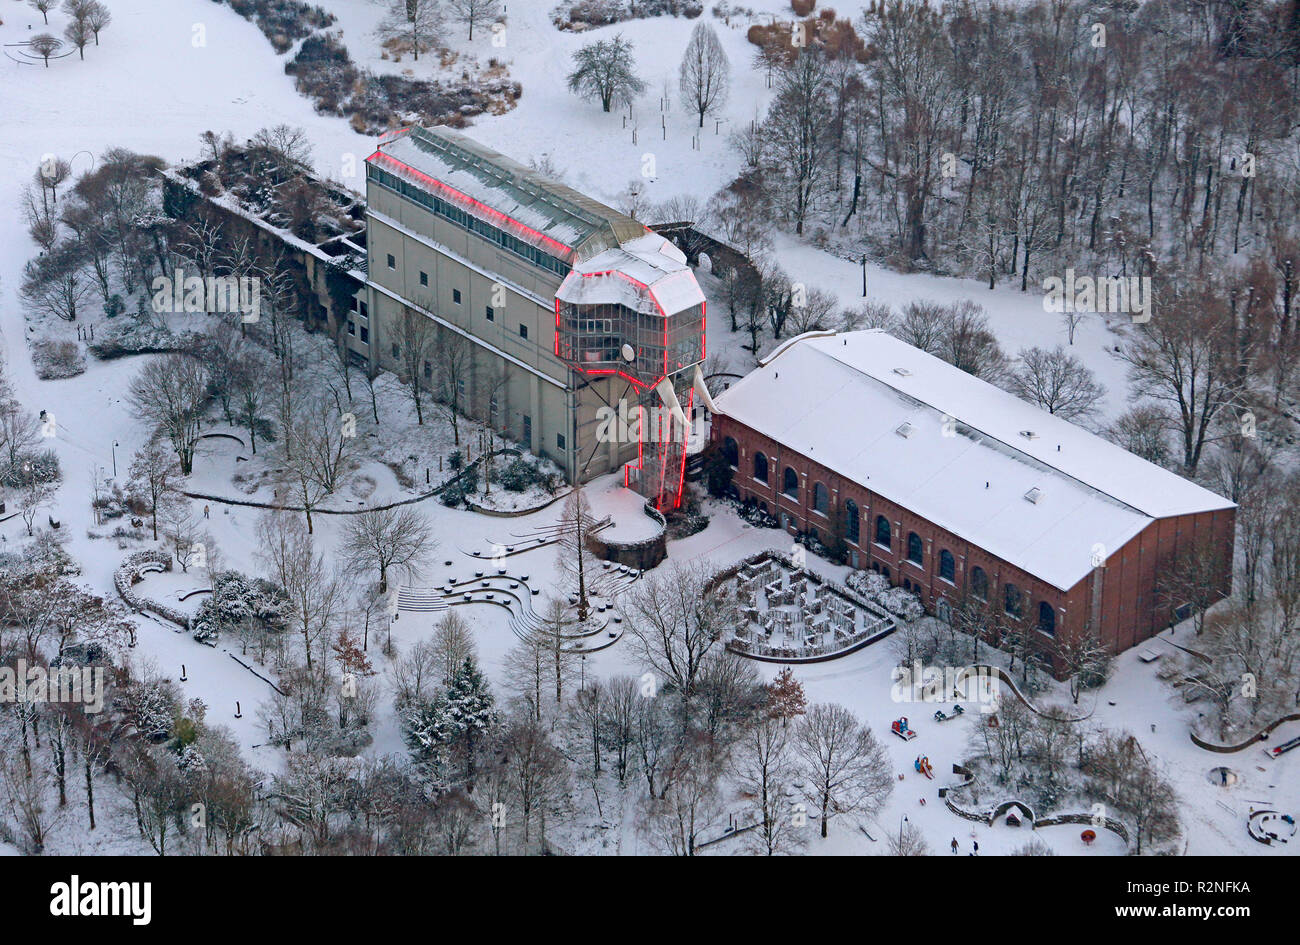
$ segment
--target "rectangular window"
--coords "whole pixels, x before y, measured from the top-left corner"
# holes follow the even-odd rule
[[[526,325],[521,323],[519,326],[519,336],[524,339],[528,339],[528,329]]]
[[[360,330],[360,339],[362,343],[368,343],[369,335],[369,331],[366,326],[362,326]]]
[[[362,318],[368,318],[368,306],[366,301],[362,300],[359,304],[359,313]]]
[[[426,272],[420,270],[419,275],[419,282],[421,286],[428,286],[428,276]]]
[[[392,356],[395,359],[399,359],[401,356],[400,346],[395,343],[391,346]]]
[[[531,445],[532,427],[531,417],[528,415],[522,415],[523,435],[523,441],[526,447]]]
[[[387,254],[386,258],[387,266],[390,270],[395,270],[396,266],[395,264],[396,262],[394,254]]]
[[[456,382],[456,386],[458,397],[464,398],[466,394],[466,384],[464,378],[458,378]]]
[[[564,434],[557,434],[556,437],[557,443],[557,447],[560,451],[564,451],[566,448],[566,440]]]
[[[485,311],[486,321],[494,321],[495,315],[494,310],[492,306],[486,306]]]
[[[461,293],[459,289],[453,289],[453,302],[456,304],[461,304],[462,300]]]
[[[423,365],[423,372],[426,380],[432,380],[432,366],[430,361],[426,360]]]
[[[347,329],[349,335],[356,336],[356,326],[355,321],[349,320]]]

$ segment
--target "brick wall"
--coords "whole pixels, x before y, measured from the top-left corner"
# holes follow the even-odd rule
[[[1054,642],[1083,632],[1092,616],[1094,591],[1098,594],[1098,632],[1118,653],[1168,627],[1169,613],[1155,600],[1158,569],[1185,547],[1206,536],[1231,550],[1235,510],[1229,509],[1157,520],[1118,550],[1107,549],[1106,564],[1066,591],[1056,588],[925,519],[730,418],[714,416],[711,437],[720,445],[728,436],[737,442],[737,460],[733,483],[742,501],[752,501],[777,517],[791,534],[816,530],[824,544],[834,532],[832,519],[854,501],[858,509],[859,533],[856,541],[845,535],[850,565],[887,571],[892,584],[915,588],[928,612],[936,613],[942,600],[957,601],[969,590],[972,571],[981,567],[987,576],[991,605],[1002,611],[1005,585],[1014,584],[1022,594],[1021,622],[1036,629],[1042,602],[1052,609],[1054,635],[1032,629],[1032,636],[1060,673],[1059,661],[1054,658]],[[888,549],[875,541],[877,516],[888,520],[891,540]],[[945,549],[954,556],[953,580],[940,577],[940,554]],[[754,479],[754,456],[760,451],[768,460],[767,482]],[[920,565],[908,559],[909,535],[915,532],[922,544]],[[827,515],[815,509],[814,491],[819,482],[827,488]],[[785,468],[794,469],[798,486],[793,497],[783,492]],[[1229,592],[1231,579],[1229,564],[1222,577],[1223,594]]]

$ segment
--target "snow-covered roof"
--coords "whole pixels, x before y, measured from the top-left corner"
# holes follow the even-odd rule
[[[1096,545],[1104,556],[1114,552],[1156,518],[1234,507],[1234,503],[1013,396],[877,329],[839,334],[815,333],[786,344],[717,398],[718,410],[1060,589],[1068,590],[1089,574]]]
[[[381,141],[376,152],[367,159],[377,166],[397,174],[416,186],[432,187],[438,195],[468,198],[466,208],[470,213],[486,208],[571,251],[580,260],[647,232],[645,225],[445,127],[422,128],[412,127]]]
[[[683,253],[668,240],[652,232],[647,233],[609,249],[574,267],[555,295],[561,301],[576,304],[621,304],[632,310],[669,316],[704,303],[705,298]]]

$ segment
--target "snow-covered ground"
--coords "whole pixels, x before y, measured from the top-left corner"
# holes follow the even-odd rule
[[[85,374],[70,380],[38,382],[23,339],[27,329],[17,291],[23,265],[36,249],[16,221],[19,192],[45,154],[62,155],[80,174],[108,147],[120,146],[176,161],[194,156],[201,131],[232,131],[238,139],[278,122],[306,128],[320,172],[337,177],[372,151],[373,141],[352,132],[345,120],[317,115],[283,72],[283,63],[256,27],[212,0],[111,0],[114,22],[81,62],[74,56],[44,67],[6,62],[0,93],[0,205],[12,224],[0,229],[0,332],[7,371],[23,404],[55,414],[59,432],[53,441],[65,474],[52,514],[63,522],[86,585],[112,595],[112,573],[124,552],[107,540],[91,540],[90,481],[97,471],[121,473],[149,432],[126,404],[126,389],[144,358],[90,364]],[[704,200],[735,173],[738,158],[726,147],[726,133],[752,120],[771,97],[738,22],[731,29],[714,20],[738,76],[721,126],[709,120],[693,148],[694,123],[675,101],[677,63],[695,21],[663,17],[595,32],[598,37],[622,30],[632,36],[649,91],[629,120],[574,98],[564,86],[570,52],[592,37],[556,31],[549,22],[550,3],[515,0],[503,50],[490,46],[490,34],[452,43],[465,54],[503,58],[525,91],[518,107],[503,116],[477,118],[468,134],[519,160],[550,158],[570,185],[616,206],[629,181],[641,181],[651,202],[686,192]],[[1172,778],[1182,800],[1189,854],[1295,856],[1300,846],[1263,847],[1246,836],[1245,815],[1253,804],[1300,812],[1300,751],[1270,762],[1259,748],[1220,757],[1195,748],[1186,735],[1195,710],[1179,703],[1132,651],[1118,658],[1114,679],[1098,694],[1084,694],[1095,724],[1129,729]],[[865,832],[835,822],[829,841],[809,846],[816,853],[875,854],[905,819],[922,830],[935,854],[946,854],[954,836],[965,854],[976,839],[982,853],[1006,853],[1026,843],[1025,832],[1006,827],[976,828],[949,813],[934,795],[965,750],[977,713],[937,726],[930,705],[910,710],[919,738],[905,743],[889,734],[889,721],[910,711],[890,698],[893,647],[881,643],[836,661],[794,669],[812,701],[840,701],[871,725],[903,779]],[[205,647],[164,621],[141,616],[136,660],[152,662],[190,698],[203,698],[212,721],[231,727],[252,764],[271,772],[280,765],[256,717],[269,685],[235,659],[236,643]],[[900,274],[867,265],[868,296],[898,307],[913,299],[973,299],[983,304],[1005,350],[1066,342],[1060,319],[1043,311],[1040,295],[970,281]],[[473,563],[466,551],[555,523],[560,504],[520,518],[490,518],[428,500],[419,504],[439,543],[434,563],[417,580],[434,586]],[[769,547],[789,547],[783,532],[753,528],[716,505],[708,529],[669,546],[672,561],[704,560],[722,566]],[[862,267],[773,232],[774,247],[793,279],[834,291],[847,306],[861,299]],[[373,69],[423,74],[427,64],[384,62],[371,31],[382,10],[366,0],[320,0],[336,14],[353,57]],[[254,509],[213,505],[207,522],[226,566],[257,573]],[[1081,326],[1073,350],[1109,389],[1105,413],[1117,413],[1128,391],[1120,364],[1109,355],[1115,337],[1099,315]],[[515,643],[504,609],[473,604],[462,611],[471,619],[480,658],[489,677],[499,681],[505,652]],[[611,477],[588,490],[594,509],[616,515],[616,537],[631,540],[653,533],[655,525]],[[231,441],[209,440],[200,448],[192,490],[232,495],[238,448]],[[1039,830],[1039,839],[1059,853],[1095,856],[1122,852],[1108,834],[1086,849],[1074,827]],[[0,44],[20,42],[41,25],[39,12],[12,2],[1,9]],[[728,351],[733,371],[744,372],[752,362],[726,327],[719,302],[709,328],[709,351]],[[584,660],[583,672],[599,675],[640,671],[622,643]],[[547,546],[510,560],[542,586],[556,583],[555,549]],[[372,493],[340,500],[353,505],[406,494],[386,465],[371,463],[362,471],[376,482]],[[204,574],[149,576],[141,589],[164,600],[203,585]],[[82,838],[77,818],[68,818],[53,846],[66,853],[112,850],[111,840]],[[431,634],[434,615],[403,614],[390,630],[399,649]],[[404,749],[386,699],[369,752],[398,754]],[[328,549],[338,544],[341,516],[319,515],[317,538]],[[1230,789],[1211,784],[1207,772],[1224,763],[1240,776]],[[928,755],[938,776],[932,783],[912,770],[916,755]],[[13,518],[0,528],[9,545],[19,540],[22,522]],[[809,566],[840,580],[846,571],[809,556]],[[786,8],[779,0],[759,0],[750,6],[772,12]],[[617,848],[635,853],[637,840],[626,831]],[[658,102],[666,87],[670,106],[662,120]],[[710,850],[732,852],[728,840]],[[766,679],[777,667],[759,664]],[[1273,737],[1296,735],[1295,725]]]

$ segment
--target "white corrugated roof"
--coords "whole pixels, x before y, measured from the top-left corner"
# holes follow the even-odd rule
[[[719,411],[1065,591],[1089,574],[1096,544],[1108,556],[1157,518],[1234,507],[1231,502],[878,330],[812,335],[787,344],[717,399]]]

